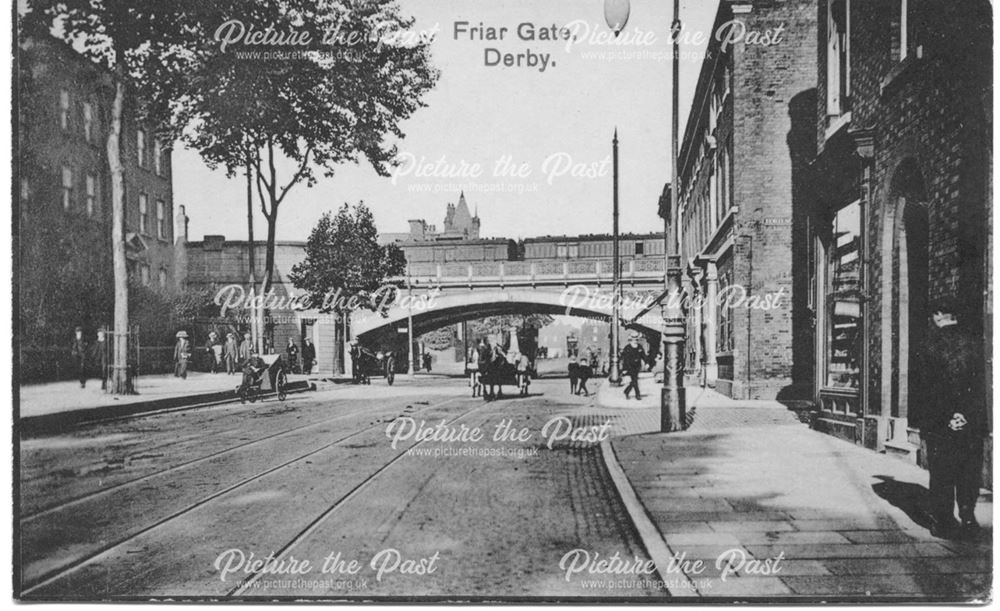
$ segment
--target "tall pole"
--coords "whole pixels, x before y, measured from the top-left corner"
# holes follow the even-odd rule
[[[618,140],[617,129],[615,129],[613,140],[613,251],[612,314],[610,340],[611,344],[610,351],[609,382],[614,385],[620,385],[621,379],[619,360],[619,350],[620,340],[619,335],[620,301],[619,297],[620,287],[620,266],[619,209],[619,185]]]
[[[408,375],[414,376],[414,360],[416,356],[414,348],[415,344],[413,334],[412,303],[412,286],[410,282],[409,273],[407,279],[408,297],[409,295],[407,313],[408,331],[407,335],[408,339],[408,347],[407,351],[408,361]]]
[[[248,248],[249,294],[254,295],[256,283],[255,272],[255,258],[253,224],[253,203],[251,169],[251,161],[248,153],[246,169],[247,193]],[[253,302],[251,301],[250,315],[251,323],[251,344],[257,346],[258,353],[263,354],[263,350],[258,320]]]
[[[686,411],[682,359],[685,328],[680,299],[681,265],[681,223],[679,217],[679,178],[678,173],[679,135],[679,39],[681,28],[679,0],[674,0],[671,30],[672,46],[672,108],[671,131],[671,186],[670,221],[674,224],[665,254],[665,291],[667,300],[663,307],[664,329],[664,364],[663,387],[661,391],[661,431],[666,433],[685,429]]]

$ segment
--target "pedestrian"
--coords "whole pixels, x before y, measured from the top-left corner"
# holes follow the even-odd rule
[[[527,395],[530,382],[530,377],[529,373],[530,361],[526,354],[518,354],[516,360],[517,383],[520,390],[520,395]]]
[[[568,367],[568,371],[570,382],[571,394],[577,395],[578,393],[579,367],[574,357],[570,356]]]
[[[244,334],[244,338],[239,346],[237,355],[238,357],[238,365],[241,370],[244,368],[255,351],[251,339],[251,334],[248,332]]]
[[[286,351],[286,355],[289,366],[289,370],[294,373],[298,373],[298,362],[299,348],[294,342],[293,338],[289,337],[287,342]]]
[[[587,388],[587,383],[592,374],[592,370],[587,356],[585,355],[578,360],[577,371],[578,378],[577,391],[578,396],[582,392],[585,396],[589,396],[589,391]]]
[[[312,368],[315,364],[316,354],[315,346],[313,344],[311,338],[305,336],[302,349],[302,363],[303,373],[310,376]]]
[[[236,372],[238,359],[239,349],[235,334],[231,332],[228,332],[226,341],[223,348],[223,357],[226,367],[227,375],[232,375]]]
[[[422,365],[426,372],[431,372],[432,368],[432,358],[430,354],[425,352],[422,356]]]
[[[83,336],[83,327],[77,326],[74,333],[74,338],[71,347],[71,355],[74,367],[77,371],[81,388],[85,387],[87,376],[86,368],[88,352],[88,345]]]
[[[97,340],[93,348],[93,360],[98,367],[101,380],[101,386],[102,390],[107,390],[108,372],[108,343],[106,340],[106,332],[103,328],[98,330],[97,336]]]
[[[926,442],[930,480],[931,535],[946,538],[974,533],[980,527],[974,513],[980,490],[983,461],[983,441],[988,432],[982,351],[980,342],[959,325],[954,300],[942,299],[931,305],[931,328],[920,348],[919,365],[921,387],[912,400],[910,424],[919,427],[922,439]],[[954,521],[956,500],[960,523]]]
[[[472,390],[472,396],[475,397],[479,396],[480,387],[479,376],[480,371],[479,366],[479,354],[483,341],[480,339],[477,345],[470,349],[467,359],[467,368],[469,372],[469,383]]]
[[[624,373],[629,378],[629,382],[624,391],[626,399],[630,399],[629,395],[630,391],[634,389],[637,400],[641,400],[640,390],[638,381],[640,372],[646,359],[646,355],[643,349],[639,344],[639,334],[633,331],[629,337],[628,344],[621,353],[621,366]]]
[[[363,355],[357,339],[350,339],[350,353],[351,359],[352,379],[354,384],[358,384],[361,383],[363,362],[362,361]]]
[[[175,377],[186,379],[188,361],[190,357],[190,343],[188,340],[188,334],[183,330],[177,332],[176,336],[177,340],[174,351]]]
[[[222,346],[217,334],[214,330],[209,333],[205,346],[207,352],[207,356],[209,360],[209,371],[214,374],[220,370],[221,366]]]

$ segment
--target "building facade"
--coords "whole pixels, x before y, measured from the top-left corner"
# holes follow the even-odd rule
[[[989,354],[992,310],[990,275],[992,96],[992,18],[989,2],[972,0],[945,2],[900,0],[872,3],[855,0],[819,0],[818,9],[817,97],[814,114],[815,158],[805,175],[809,189],[801,193],[809,224],[809,309],[815,324],[814,391],[819,414],[814,427],[859,444],[921,460],[919,433],[908,421],[919,382],[935,375],[918,368],[920,344],[929,326],[929,305],[939,298],[953,298],[959,305],[958,324],[982,339]]]
[[[114,90],[112,74],[63,42],[44,33],[21,39],[15,59],[17,136],[15,173],[17,278],[20,339],[23,346],[36,347],[66,343],[78,324],[91,336],[101,325],[110,325],[113,301],[111,180],[106,148]],[[174,245],[171,147],[157,140],[153,128],[138,121],[134,96],[126,95],[122,124],[127,267],[132,281],[160,292],[176,289]]]
[[[746,44],[744,39],[728,45],[726,37],[710,37],[678,155],[678,220],[681,231],[680,251],[686,268],[687,326],[685,368],[689,383],[705,383],[734,398],[809,398],[810,368],[808,364],[810,331],[805,313],[804,217],[793,207],[798,169],[810,161],[809,151],[798,146],[813,133],[817,32],[815,0],[789,0],[782,2],[721,1],[712,30],[719,33],[727,23],[740,21],[748,32],[770,33],[774,44]],[[670,189],[668,184],[660,203],[660,214],[673,226],[669,215]]]

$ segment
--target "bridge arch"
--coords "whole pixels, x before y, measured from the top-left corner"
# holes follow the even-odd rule
[[[560,292],[524,289],[443,292],[433,300],[433,307],[421,310],[416,308],[412,310],[414,334],[419,335],[449,325],[490,316],[509,314],[543,314],[585,317],[611,322],[610,312],[588,307],[567,307]],[[364,343],[366,338],[374,337],[407,322],[409,310],[399,307],[389,308],[385,316],[369,311],[358,311],[351,317],[352,335]],[[633,326],[648,333],[661,333],[655,317],[646,316]],[[623,312],[623,318],[629,318],[629,312]]]

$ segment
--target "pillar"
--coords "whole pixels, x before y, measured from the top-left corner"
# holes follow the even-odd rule
[[[718,376],[718,372],[716,352],[716,345],[718,317],[717,313],[718,301],[718,281],[717,270],[715,261],[707,261],[704,276],[705,289],[704,296],[704,311],[703,318],[704,322],[703,335],[705,379],[707,385],[714,386]]]

